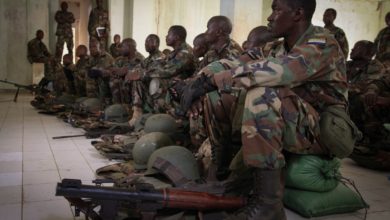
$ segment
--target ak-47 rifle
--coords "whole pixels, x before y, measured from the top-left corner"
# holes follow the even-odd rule
[[[75,215],[79,216],[80,212],[84,213],[87,219],[90,218],[93,220],[108,220],[115,219],[120,208],[127,208],[127,210],[133,209],[139,212],[143,220],[155,219],[157,210],[168,209],[191,210],[207,211],[208,210],[229,210],[241,208],[246,204],[246,200],[242,197],[235,197],[219,196],[203,192],[196,192],[172,188],[162,189],[158,190],[149,185],[142,184],[134,187],[134,189],[125,189],[121,188],[87,185],[83,185],[80,179],[63,179],[62,182],[57,184],[56,191],[56,196],[63,196],[69,201],[71,205],[75,206]],[[99,212],[93,210],[100,206]]]
[[[98,138],[102,135],[107,134],[125,134],[125,133],[133,131],[133,128],[129,126],[118,125],[114,125],[108,129],[105,129],[93,131],[88,131],[83,134],[72,135],[58,136],[52,137],[52,139],[60,139],[76,137],[80,137],[85,136],[88,138]]]
[[[18,95],[20,90],[20,88],[25,89],[30,91],[35,92],[39,89],[38,85],[33,84],[29,85],[24,85],[12,82],[5,80],[0,80],[0,82],[7,84],[10,84],[15,86],[16,88],[17,86],[17,91],[16,91],[13,101],[16,102],[17,102]]]

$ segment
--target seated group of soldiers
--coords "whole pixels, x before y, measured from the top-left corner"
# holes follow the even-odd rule
[[[210,155],[210,161],[204,162],[205,171],[201,176],[219,180],[234,179],[238,174],[232,175],[232,161],[245,164],[249,169],[253,183],[250,200],[244,209],[232,215],[228,219],[285,219],[282,201],[283,188],[282,173],[287,153],[338,156],[337,146],[329,146],[328,140],[322,136],[321,115],[331,107],[349,116],[364,136],[359,141],[357,133],[353,135],[359,146],[385,148],[389,132],[384,128],[384,124],[390,122],[388,111],[390,104],[390,12],[386,17],[387,27],[380,32],[375,43],[365,40],[355,43],[350,56],[352,61],[345,62],[348,51],[344,32],[333,25],[336,14],[334,9],[327,10],[324,15],[325,27],[333,29],[336,33],[312,25],[311,21],[316,5],[315,0],[274,0],[268,27],[260,26],[253,29],[244,44],[245,51],[231,38],[232,24],[226,16],[214,16],[207,22],[207,32],[197,35],[191,48],[186,41],[186,29],[179,25],[170,26],[165,42],[173,49],[166,55],[159,50],[160,38],[152,33],[145,39],[145,48],[149,55],[145,59],[137,50],[137,43],[129,37],[120,42],[119,36],[114,36],[115,43],[110,47],[111,55],[104,50],[98,40],[91,39],[89,46],[80,45],[76,48],[77,64],[72,64],[72,55],[64,55],[62,65],[54,58],[45,61],[45,87],[51,84],[56,97],[65,94],[98,99],[102,108],[115,104],[123,106],[129,115],[129,127],[134,129],[146,113],[171,115],[183,135],[173,134],[175,142],[201,155]],[[43,33],[37,31],[37,39],[42,39]],[[337,41],[340,36],[345,40]]]

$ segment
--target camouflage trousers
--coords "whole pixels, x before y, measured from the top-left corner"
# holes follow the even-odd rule
[[[73,47],[74,45],[73,40],[73,36],[71,35],[59,35],[57,36],[56,51],[56,58],[60,60],[62,56],[63,52],[64,43],[66,42],[67,46],[67,47],[69,54],[72,54],[73,52]]]
[[[282,150],[297,154],[327,154],[328,150],[320,146],[319,141],[320,130],[319,123],[319,113],[308,103],[297,95],[289,88],[274,88],[259,87],[251,89],[247,92],[243,114],[241,133],[243,157],[244,162],[247,166],[265,169],[279,169],[285,166],[285,159]]]
[[[101,101],[107,105],[113,104],[112,103],[112,95],[110,87],[110,79],[106,78],[98,78],[97,80],[99,96],[98,96]]]
[[[80,97],[85,97],[87,96],[86,91],[86,80],[84,79],[75,78],[74,84],[75,84],[76,95]]]
[[[112,96],[112,102],[115,104],[131,104],[130,90],[130,86],[127,82],[126,84],[122,78],[111,78],[109,84]]]
[[[86,94],[88,98],[97,98],[99,94],[98,85],[97,80],[94,79],[89,77],[90,76],[86,76],[85,80],[86,84]]]

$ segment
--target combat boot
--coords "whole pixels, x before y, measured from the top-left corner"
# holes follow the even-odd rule
[[[248,204],[243,208],[238,211],[227,218],[229,220],[284,220],[286,219],[282,201],[283,193],[283,182],[281,176],[281,170],[271,170],[255,169],[253,174],[254,178],[253,195],[249,199]]]
[[[141,117],[143,114],[142,108],[135,106],[133,108],[133,114],[131,120],[130,119],[129,124],[132,128],[133,127],[138,119],[141,118]]]

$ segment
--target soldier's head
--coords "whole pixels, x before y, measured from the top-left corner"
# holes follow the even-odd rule
[[[208,50],[208,46],[206,38],[206,34],[205,33],[201,33],[194,38],[193,43],[193,53],[195,57],[199,58],[204,56]]]
[[[96,4],[98,9],[102,9],[103,5],[103,0],[96,0]]]
[[[375,53],[375,46],[373,42],[365,40],[361,40],[361,41],[356,42],[353,48],[352,48],[350,56],[352,60],[371,60]]]
[[[121,40],[120,35],[119,34],[115,34],[113,39],[115,44],[119,44]]]
[[[332,8],[327,8],[329,9],[326,9],[323,15],[323,21],[326,26],[328,25],[332,25],[337,16],[337,12],[336,10]]]
[[[268,29],[266,26],[259,26],[252,29],[247,38],[246,45],[247,49],[251,49],[255,47],[262,47],[267,43],[273,40],[274,39],[272,34]]]
[[[130,38],[127,38],[123,40],[121,46],[121,50],[122,56],[129,57],[134,57],[136,52],[136,43],[134,39]]]
[[[88,51],[86,46],[84,45],[79,45],[76,49],[76,56],[81,58],[82,57],[86,56]]]
[[[68,7],[68,6],[67,2],[63,1],[62,3],[61,1],[61,10],[63,11],[67,11]]]
[[[65,54],[63,57],[63,63],[64,65],[68,65],[73,63],[73,55],[71,54]]]
[[[272,12],[268,19],[268,28],[275,38],[285,37],[292,37],[297,34],[297,32],[301,26],[306,27],[311,24],[311,20],[315,10],[316,6],[316,0],[273,0],[272,5]]]
[[[389,28],[390,26],[390,13],[389,11],[386,15],[385,20],[386,23]]]
[[[148,53],[152,53],[158,50],[159,49],[160,41],[159,37],[155,34],[151,34],[149,35],[148,35],[145,41],[145,49]]]
[[[211,18],[210,18],[207,24],[207,28],[206,35],[207,40],[210,44],[214,43],[221,37],[229,37],[232,31],[232,24],[230,20],[230,19],[225,16],[215,16]]]
[[[244,40],[241,46],[244,51],[248,50],[249,48],[248,47],[248,43],[246,39],[245,42]]]
[[[177,44],[180,44],[186,41],[186,38],[187,34],[186,29],[182,26],[178,25],[174,25],[169,28],[168,34],[166,37],[166,44],[169,46],[173,47]]]
[[[166,49],[163,50],[162,53],[167,56],[171,53],[171,50],[166,48]]]
[[[42,40],[44,37],[44,32],[43,31],[39,29],[39,30],[36,31],[36,38],[40,40]]]
[[[93,38],[92,38],[89,44],[89,48],[91,56],[96,57],[100,55],[101,53],[100,43],[97,39]]]

